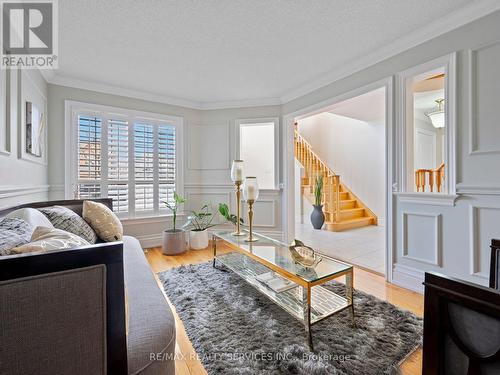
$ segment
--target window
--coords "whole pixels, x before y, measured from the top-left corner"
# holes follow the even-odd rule
[[[182,119],[177,117],[147,114],[120,109],[69,102],[73,125],[73,141],[76,151],[71,176],[70,186],[66,186],[66,193],[84,199],[108,197],[113,199],[113,209],[119,216],[128,218],[150,216],[167,213],[165,201],[172,202],[174,190],[182,190],[182,169],[177,154],[181,152],[182,138]]]
[[[245,176],[253,176],[257,177],[258,184],[260,189],[276,189],[278,184],[277,168],[278,154],[277,139],[278,141],[278,119],[260,119],[258,120],[240,120],[237,122],[239,135],[239,154],[238,158],[244,161]]]
[[[403,147],[401,157],[404,161],[402,183],[404,192],[413,193],[419,193],[454,194],[455,187],[453,174],[455,161],[453,136],[454,132],[454,114],[455,102],[454,89],[455,85],[454,68],[454,56],[450,55],[413,68],[400,74],[400,105],[401,117],[404,127],[401,143]]]

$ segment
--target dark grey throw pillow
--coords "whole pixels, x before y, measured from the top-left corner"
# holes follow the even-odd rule
[[[30,224],[23,220],[18,218],[2,218],[0,221],[0,255],[9,255],[9,250],[17,246],[23,245],[30,242],[34,227],[33,229]]]
[[[84,219],[73,211],[63,206],[50,206],[52,207],[41,208],[39,209],[49,220],[55,228],[63,230],[77,235],[92,244],[96,243],[98,237],[95,232]]]

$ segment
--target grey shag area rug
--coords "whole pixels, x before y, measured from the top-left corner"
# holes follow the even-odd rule
[[[397,374],[399,363],[422,343],[422,320],[411,313],[403,311],[392,305],[360,291],[355,291],[354,298],[355,304],[356,326],[352,328],[350,310],[345,310],[314,325],[313,330],[314,354],[308,348],[303,324],[273,303],[234,273],[219,265],[215,270],[210,262],[204,264],[184,266],[158,273],[166,292],[182,321],[199,358],[209,374],[298,374],[317,375],[321,374],[356,375]],[[343,295],[344,285],[331,281],[326,287]]]

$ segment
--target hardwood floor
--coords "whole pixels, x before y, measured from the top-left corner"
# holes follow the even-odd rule
[[[420,316],[423,314],[423,296],[417,293],[386,283],[383,277],[359,268],[355,268],[354,272],[355,288],[368,293],[402,308],[411,311]],[[177,329],[176,350],[176,373],[179,375],[198,375],[207,374],[201,363],[197,358],[196,353],[188,338],[181,320],[179,318],[175,312],[175,307],[169,302],[175,316]],[[164,256],[159,248],[153,248],[146,251],[147,258],[152,268],[155,273],[182,265],[206,262],[212,259],[212,253],[209,249],[194,251],[192,250],[180,255],[174,256]],[[422,351],[419,349],[409,356],[401,366],[402,374],[407,375],[418,375],[422,374]]]

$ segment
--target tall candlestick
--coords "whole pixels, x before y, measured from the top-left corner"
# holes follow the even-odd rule
[[[237,236],[242,236],[246,234],[240,230],[240,226],[241,216],[240,212],[241,200],[241,185],[244,179],[243,176],[243,160],[233,160],[231,171],[231,180],[235,183],[237,214],[236,220],[237,220],[236,224],[237,228],[236,232],[232,233],[232,235]]]
[[[258,238],[253,237],[253,208],[254,200],[249,200],[247,201],[249,209],[248,213],[249,219],[249,234],[247,238],[246,237],[245,242],[253,242],[258,241]]]
[[[253,242],[259,240],[253,237],[253,204],[257,199],[259,195],[259,190],[256,177],[246,177],[243,188],[243,192],[244,198],[247,201],[249,209],[248,213],[249,219],[249,236],[244,240],[247,242]]]
[[[235,183],[236,187],[235,192],[236,190],[236,196],[237,216],[237,220],[236,224],[237,228],[236,232],[231,233],[234,236],[243,236],[246,234],[240,230],[240,221],[241,213],[240,215],[241,197],[241,189],[240,189],[242,182],[238,181],[236,182]]]

